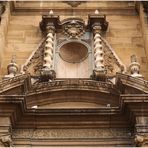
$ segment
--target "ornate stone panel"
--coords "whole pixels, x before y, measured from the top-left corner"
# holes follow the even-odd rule
[[[117,138],[126,137],[130,137],[131,134],[129,130],[127,129],[114,129],[110,128],[112,129],[35,129],[37,130],[31,129],[30,130],[24,129],[17,129],[13,131],[13,138],[32,138],[36,139],[41,138],[56,139],[60,139],[60,138],[64,139],[71,138],[69,139],[77,138],[75,139],[81,138],[79,139],[92,138],[112,138],[119,137]]]

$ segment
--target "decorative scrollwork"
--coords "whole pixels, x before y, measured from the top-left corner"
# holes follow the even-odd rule
[[[64,25],[64,31],[65,35],[69,37],[70,38],[78,38],[84,34],[84,24],[80,23],[75,20],[73,20],[69,22]]]
[[[40,71],[42,67],[43,63],[43,54],[44,56],[43,52],[45,43],[46,40],[44,40],[36,51],[27,59],[26,64],[23,65],[22,70],[22,71],[26,73],[30,73],[32,75],[36,76],[40,75]]]

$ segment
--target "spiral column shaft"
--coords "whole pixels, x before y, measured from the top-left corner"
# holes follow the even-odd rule
[[[105,70],[104,63],[104,54],[102,44],[101,36],[99,32],[99,28],[100,30],[99,26],[96,26],[92,29],[94,29],[94,56],[95,70],[100,71],[101,71]]]
[[[44,51],[44,59],[43,57],[44,61],[43,64],[43,68],[48,69],[52,69],[53,67],[53,54],[54,46],[53,48],[54,42],[54,27],[52,26],[47,26],[47,34],[45,46]]]

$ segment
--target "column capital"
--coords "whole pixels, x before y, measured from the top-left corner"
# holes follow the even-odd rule
[[[55,27],[53,23],[48,23],[46,26],[46,33],[53,33],[53,35],[55,31]]]
[[[60,25],[59,26],[60,23],[59,16],[55,15],[43,15],[42,17],[42,21],[40,23],[40,27],[43,33],[47,33],[47,30],[53,30],[53,27],[55,27],[55,29],[58,29]]]
[[[100,27],[101,32],[102,31],[106,31],[108,27],[108,22],[106,20],[106,15],[102,14],[95,14],[93,15],[89,15],[88,18],[88,28],[93,29],[94,29],[94,25],[96,27]]]
[[[100,23],[94,23],[92,26],[93,32],[94,34],[99,33],[100,35],[102,28]]]

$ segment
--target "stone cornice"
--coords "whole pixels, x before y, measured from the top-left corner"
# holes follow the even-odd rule
[[[39,92],[48,92],[49,90],[53,91],[60,90],[69,90],[67,89],[72,90],[72,89],[79,90],[90,90],[104,92],[111,92],[111,91],[115,93],[115,92],[117,93],[118,92],[114,90],[114,88],[113,84],[105,82],[100,82],[91,80],[87,80],[83,79],[82,80],[78,79],[67,79],[63,80],[58,80],[51,82],[39,83],[35,83],[37,84],[32,85],[32,91],[29,92],[30,94],[34,92],[38,93]]]
[[[4,79],[1,81],[0,82],[0,94],[7,91],[22,85],[24,85],[24,90],[25,88],[25,80],[28,79],[29,80],[28,77],[29,79],[29,75],[25,74],[23,75],[18,75],[12,78]],[[29,81],[27,82],[29,83]]]
[[[117,74],[117,80],[119,78],[121,81],[123,85],[128,86],[129,86],[138,90],[139,90],[144,93],[148,93],[148,81],[145,80],[141,78],[136,78],[129,75],[118,73]]]
[[[109,127],[110,125],[110,116],[114,116],[115,114],[115,118],[120,115],[120,109],[117,107],[103,107],[96,109],[31,109],[27,108],[25,98],[26,97],[17,95],[19,96],[14,95],[16,96],[0,96],[0,106],[2,110],[0,111],[0,115],[7,116],[5,117],[10,117],[11,121],[12,127],[21,127],[32,128],[36,126],[45,127],[56,127],[60,126],[65,127],[77,127],[81,126],[86,127],[100,127],[98,126],[105,127]],[[122,116],[120,120],[115,120],[117,121],[112,124],[116,124],[118,127],[123,126],[123,127],[127,126],[125,122],[122,123],[123,119],[122,120]],[[91,123],[89,120],[90,118],[94,121],[93,125],[91,120]],[[97,115],[100,118],[96,118]],[[104,122],[103,126],[102,122]],[[43,116],[42,117],[42,118],[39,117]]]
[[[109,2],[109,4],[108,5],[104,5],[103,2],[99,1],[97,3],[99,4],[91,6],[91,4],[94,2],[86,2],[86,6],[85,3],[75,8],[75,7],[73,8],[65,4],[61,1],[61,4],[58,0],[58,4],[57,1],[53,1],[54,5],[50,5],[50,2],[48,5],[48,1],[46,4],[46,1],[42,1],[42,4],[39,0],[36,4],[37,5],[31,4],[36,2],[29,2],[26,1],[25,3],[17,2],[11,2],[11,9],[13,14],[18,15],[22,15],[27,13],[29,15],[38,15],[47,13],[52,9],[55,14],[68,15],[72,15],[74,11],[75,15],[79,16],[80,13],[86,15],[90,14],[91,13],[93,14],[96,9],[98,9],[103,13],[107,14],[108,15],[116,14],[129,15],[135,15],[135,6],[133,1],[129,6],[128,2],[123,2],[123,5],[122,5],[117,2]],[[66,14],[65,12],[66,9]],[[105,1],[104,3],[106,3]]]

